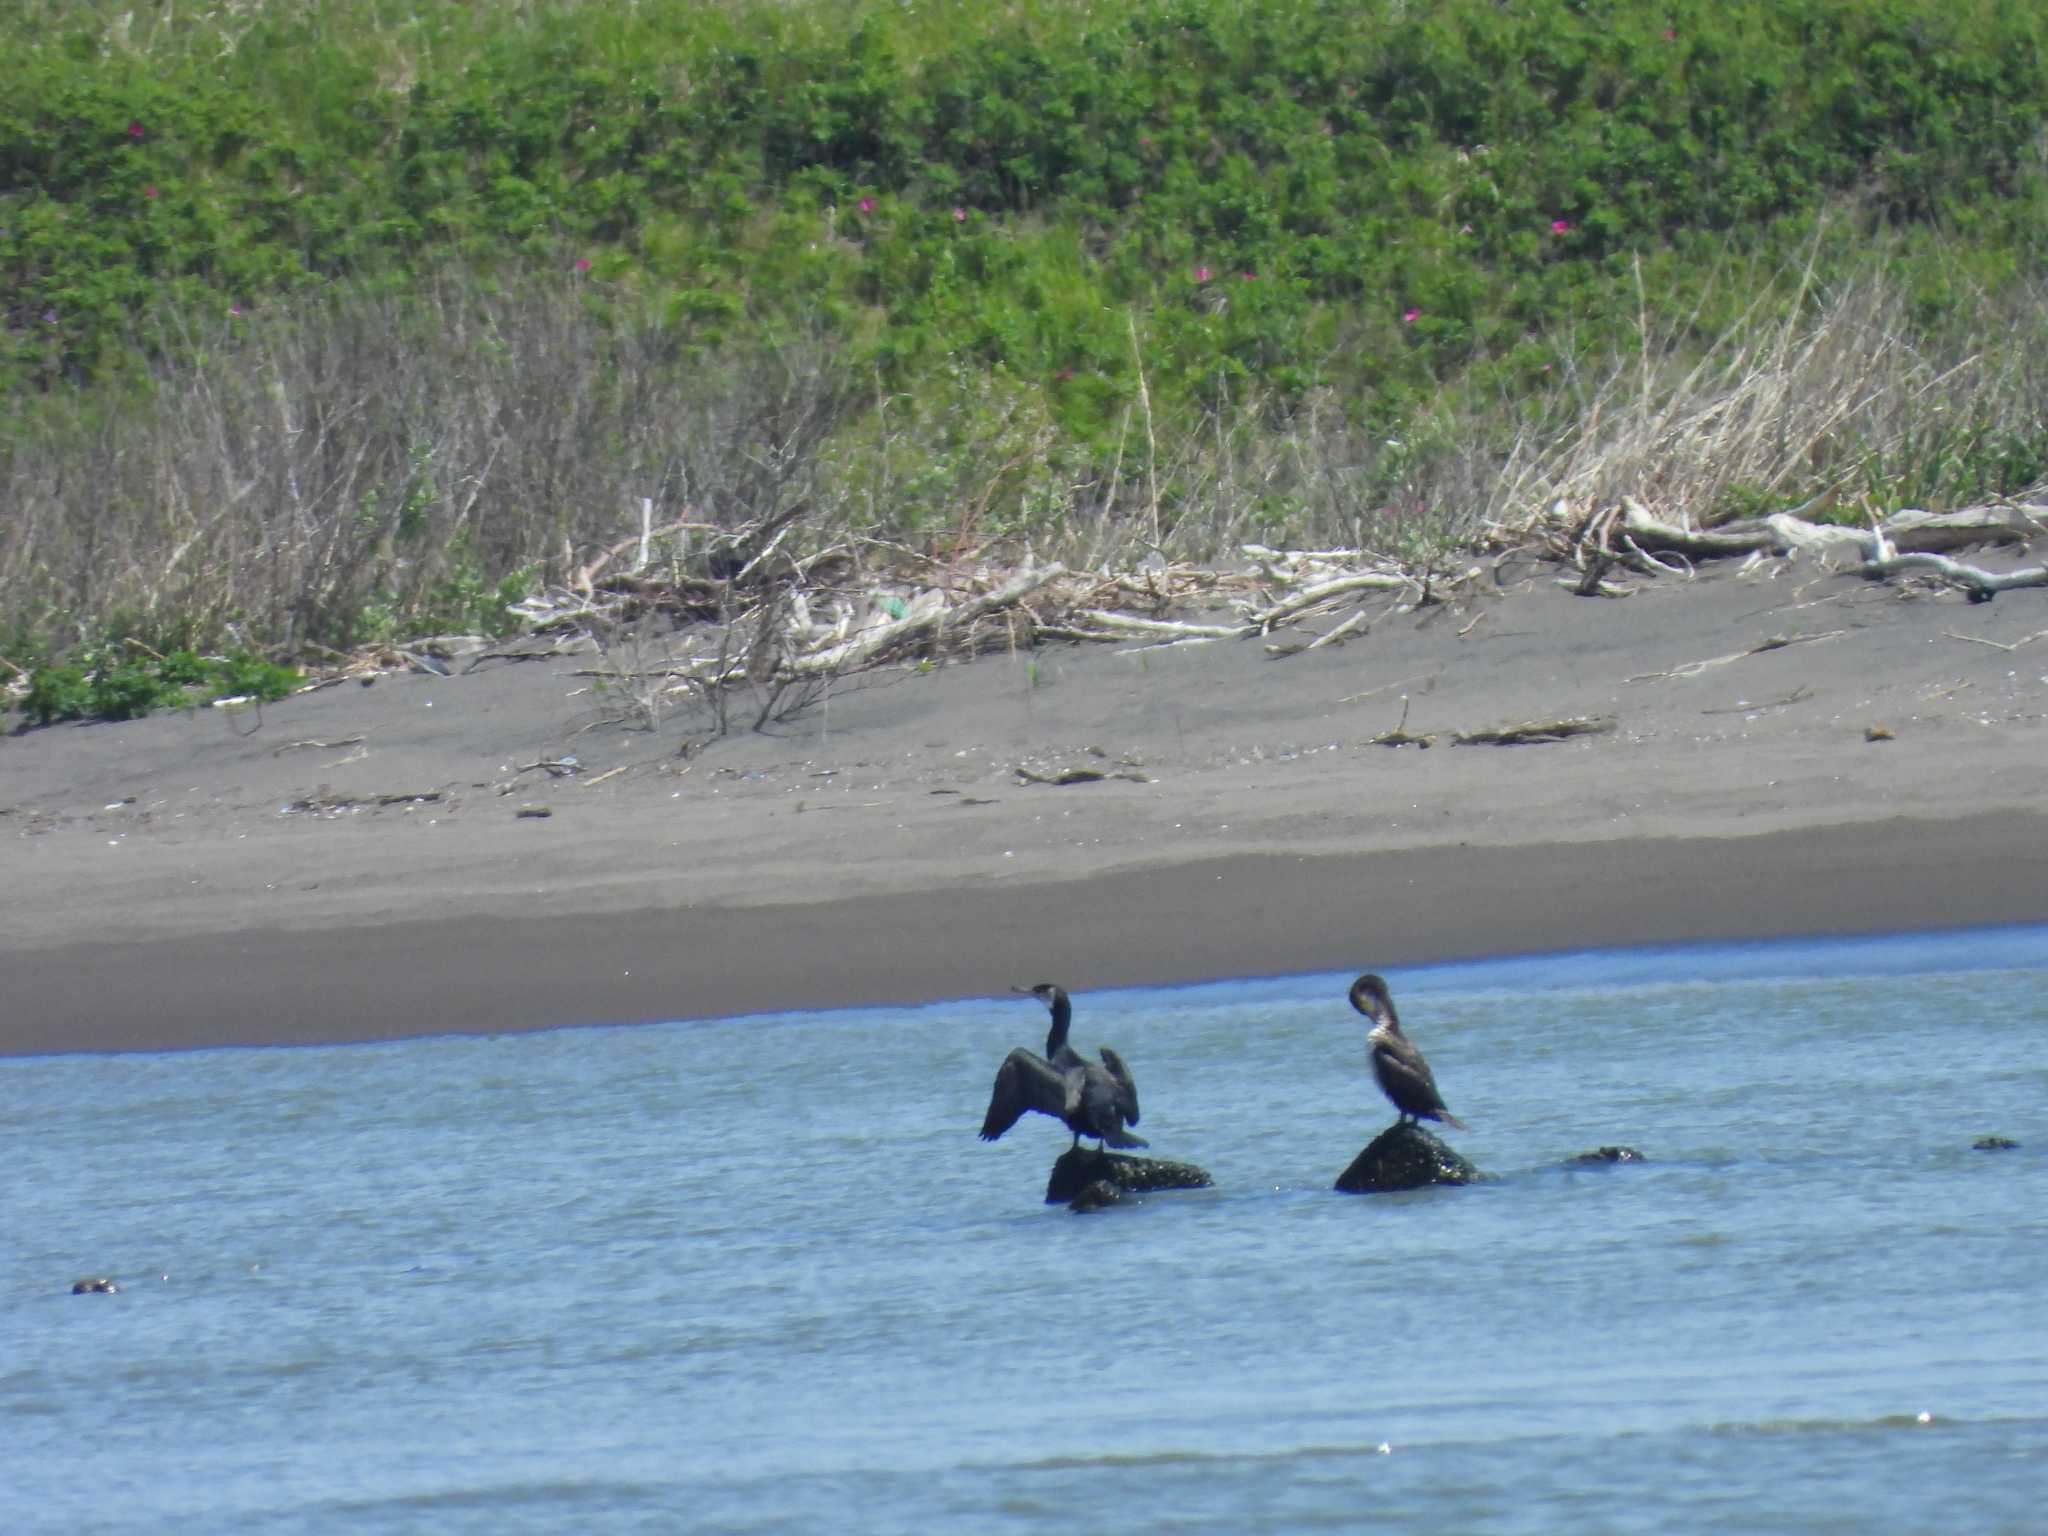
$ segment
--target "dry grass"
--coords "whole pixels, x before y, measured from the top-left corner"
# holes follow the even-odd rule
[[[2036,290],[1976,308],[1970,334],[1932,340],[1912,321],[1910,296],[1874,271],[1834,292],[1815,292],[1801,273],[1790,306],[1777,293],[1762,295],[1743,321],[1696,355],[1673,336],[1642,327],[1639,350],[1578,390],[1574,418],[1559,432],[1525,431],[1508,454],[1482,512],[1485,523],[1504,542],[1524,541],[1541,529],[1634,498],[1679,526],[1707,527],[1747,510],[1797,509],[1815,518],[1874,505],[1883,510],[2022,494],[2035,488],[2048,453],[2048,370],[2040,363],[2044,295]]]
[[[0,636],[29,657],[122,633],[218,640],[301,654],[437,629],[506,625],[505,595],[560,584],[642,524],[691,523],[661,553],[698,571],[718,530],[789,526],[784,554],[883,543],[940,571],[1058,559],[1078,570],[1131,569],[1160,559],[1237,569],[1246,543],[1360,550],[1437,569],[1474,545],[1519,544],[1631,496],[1668,522],[1701,527],[1742,511],[1957,505],[2034,487],[2048,463],[2048,325],[2040,289],[1944,311],[1968,316],[1968,332],[1931,338],[1911,301],[1874,261],[1866,275],[1825,292],[1796,272],[1725,333],[1699,344],[1682,323],[1641,325],[1634,350],[1531,401],[1444,400],[1394,437],[1367,433],[1327,394],[1282,414],[1269,399],[1128,423],[1124,439],[1098,455],[1063,439],[1035,385],[962,375],[953,394],[910,400],[851,385],[829,347],[801,339],[750,356],[684,354],[666,332],[597,319],[561,280],[495,289],[448,280],[402,299],[353,296],[301,311],[192,321],[173,352],[198,361],[129,394],[57,395],[26,403],[0,440]]]
[[[225,629],[261,646],[346,645],[422,624],[472,624],[503,611],[495,588],[512,573],[567,569],[636,523],[645,497],[671,522],[693,509],[706,523],[747,523],[771,516],[815,494],[816,445],[841,417],[829,371],[800,345],[745,359],[706,357],[684,367],[658,333],[609,336],[560,285],[501,294],[448,284],[406,300],[350,298],[309,313],[220,322],[182,344],[199,361],[125,397],[49,397],[0,443],[0,498],[13,512],[0,534],[0,620],[18,628],[181,625],[208,637]]]

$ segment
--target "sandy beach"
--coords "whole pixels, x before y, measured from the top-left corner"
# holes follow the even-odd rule
[[[0,738],[0,852],[7,888],[0,1051],[13,1054],[361,1040],[941,999],[1053,978],[1076,990],[1620,944],[2048,921],[2048,636],[2048,604],[2033,590],[1972,606],[1958,594],[1911,594],[1798,562],[1647,585],[1627,599],[1574,598],[1539,567],[1460,605],[1382,614],[1363,637],[1282,658],[1252,640],[1160,648],[1058,645],[932,669],[898,668],[846,680],[828,701],[783,726],[704,742],[704,721],[677,712],[652,733],[617,723],[583,656],[489,662],[454,676],[399,672],[298,696],[253,714],[204,710],[121,724],[61,726]],[[1533,746],[1454,745],[1451,734],[1535,719],[1612,716],[1614,730]],[[1403,717],[1431,747],[1373,745]],[[1072,766],[1107,775],[1090,783],[1043,783]]]

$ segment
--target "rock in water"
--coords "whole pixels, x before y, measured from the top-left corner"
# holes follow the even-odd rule
[[[85,1277],[75,1281],[70,1293],[75,1295],[94,1294],[113,1294],[118,1292],[118,1286],[111,1277]]]
[[[1084,1186],[1069,1202],[1069,1209],[1077,1214],[1101,1209],[1119,1203],[1123,1198],[1123,1193],[1116,1185],[1107,1180],[1099,1179]]]
[[[2019,1145],[2016,1141],[2001,1135],[1988,1135],[1977,1140],[1972,1144],[1974,1150],[1985,1151],[2015,1150]]]
[[[1579,1154],[1567,1160],[1571,1166],[1640,1162],[1647,1160],[1640,1151],[1632,1147],[1608,1145]]]
[[[1122,1193],[1210,1187],[1214,1182],[1208,1172],[1190,1164],[1073,1146],[1054,1165],[1047,1188],[1047,1204],[1071,1203],[1099,1181]],[[1087,1208],[1110,1202],[1095,1199]]]
[[[1481,1178],[1479,1170],[1439,1138],[1414,1123],[1402,1121],[1390,1127],[1368,1145],[1338,1179],[1334,1188],[1347,1193],[1395,1192],[1437,1185],[1463,1185]]]

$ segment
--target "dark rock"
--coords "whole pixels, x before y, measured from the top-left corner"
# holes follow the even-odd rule
[[[1973,1143],[1973,1150],[1988,1151],[2017,1149],[2019,1144],[2012,1139],[1996,1135],[1981,1137]]]
[[[1339,1177],[1334,1188],[1347,1193],[1395,1192],[1437,1185],[1463,1185],[1481,1178],[1480,1171],[1443,1141],[1414,1123],[1398,1122],[1375,1138]]]
[[[71,1289],[71,1293],[77,1295],[101,1293],[106,1294],[117,1293],[118,1289],[115,1281],[108,1277],[88,1277],[77,1279]]]
[[[1647,1161],[1640,1151],[1630,1147],[1609,1145],[1581,1153],[1568,1160],[1568,1164],[1574,1166],[1640,1162]]]
[[[1047,1204],[1074,1202],[1092,1184],[1104,1182],[1120,1193],[1139,1193],[1158,1190],[1205,1188],[1214,1184],[1210,1174],[1194,1165],[1153,1158],[1132,1156],[1095,1149],[1072,1147],[1055,1162],[1046,1193]]]
[[[1069,1202],[1069,1210],[1078,1213],[1089,1212],[1117,1204],[1123,1199],[1123,1192],[1113,1183],[1106,1179],[1097,1179],[1083,1187]]]

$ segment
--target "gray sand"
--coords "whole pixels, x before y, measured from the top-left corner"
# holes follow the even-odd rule
[[[1254,974],[1397,967],[1436,959],[1584,946],[2048,920],[2048,639],[1998,650],[2048,627],[2048,600],[2027,590],[1978,607],[1794,566],[1776,576],[1669,581],[1624,600],[1575,599],[1539,576],[1473,605],[1385,616],[1347,645],[1282,659],[1247,641],[1150,650],[1058,646],[933,670],[874,673],[772,735],[738,735],[679,756],[703,724],[677,714],[654,735],[610,726],[582,659],[493,664],[465,677],[405,675],[303,695],[234,721],[215,710],[119,725],[65,726],[0,739],[0,853],[8,896],[0,1053],[384,1038],[978,995],[1049,977],[1080,988]],[[1615,716],[1617,730],[1548,745],[1452,746],[1451,731],[1583,714]],[[1019,781],[1018,764],[1142,775],[1061,786]],[[439,799],[328,812],[285,809],[296,802],[432,793]],[[1431,749],[1369,745],[1403,719],[1411,732],[1442,732]],[[567,752],[580,759],[573,779],[517,769]],[[1835,633],[1713,665],[1763,640]]]

